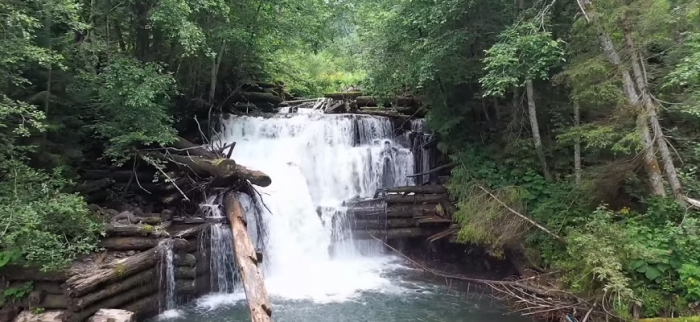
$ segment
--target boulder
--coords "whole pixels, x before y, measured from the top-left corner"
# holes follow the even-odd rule
[[[135,313],[130,311],[117,309],[101,309],[93,315],[87,322],[136,322]]]
[[[47,311],[40,313],[33,313],[30,311],[26,310],[22,312],[15,318],[14,322],[63,322],[63,317],[64,311],[60,311],[56,310],[52,311]]]

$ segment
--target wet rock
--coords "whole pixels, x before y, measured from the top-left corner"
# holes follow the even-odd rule
[[[135,322],[135,316],[134,312],[124,310],[116,309],[101,309],[87,321],[89,322]]]
[[[130,251],[128,251],[127,254],[128,256],[132,256],[136,254],[136,252],[132,250]]]
[[[63,320],[64,311],[47,311],[40,313],[35,314],[30,311],[23,311],[15,318],[14,322],[62,322]]]

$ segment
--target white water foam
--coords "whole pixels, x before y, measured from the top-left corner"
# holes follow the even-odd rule
[[[392,258],[375,252],[378,247],[359,247],[351,240],[346,240],[341,250],[332,256],[328,249],[333,237],[332,216],[344,216],[343,201],[356,197],[372,197],[378,188],[414,184],[407,176],[414,172],[413,156],[410,149],[396,144],[390,119],[365,116],[322,115],[309,113],[270,118],[248,117],[231,117],[223,120],[224,130],[220,138],[225,143],[236,142],[232,158],[241,164],[266,173],[272,178],[272,185],[260,189],[264,203],[271,212],[263,215],[268,230],[267,251],[264,263],[265,284],[271,296],[284,299],[328,302],[352,299],[362,291],[397,291],[388,278],[382,277],[382,272],[391,269]],[[239,293],[226,296],[216,294],[202,298],[198,303],[201,308],[209,309],[243,299]]]

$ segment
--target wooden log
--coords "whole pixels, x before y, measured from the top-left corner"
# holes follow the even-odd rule
[[[5,280],[14,281],[39,281],[62,282],[68,278],[68,275],[66,271],[42,272],[39,268],[33,267],[25,267],[17,265],[9,265],[4,267],[0,268],[0,274]]]
[[[84,321],[102,308],[121,308],[125,305],[138,299],[155,293],[157,294],[159,286],[155,279],[154,283],[151,283],[140,286],[127,291],[105,299],[81,310],[81,311],[74,312],[70,318],[70,321],[75,322],[80,322]],[[137,312],[130,309],[126,309],[135,313]],[[159,307],[156,301],[156,309]]]
[[[208,228],[211,224],[209,223],[203,223],[203,224],[183,230],[178,232],[174,234],[174,237],[178,238],[182,238],[184,239],[196,236],[200,233]]]
[[[234,179],[242,179],[250,181],[253,184],[263,187],[271,185],[271,179],[263,172],[252,170],[236,164],[234,160],[221,158],[213,159],[194,156],[186,156],[171,154],[167,156],[161,153],[155,152],[142,153],[142,154],[162,160],[169,161],[181,170],[189,172],[202,177],[213,177],[217,179],[210,184],[215,187],[230,186]]]
[[[335,100],[353,100],[357,98],[358,97],[362,96],[362,92],[356,91],[352,91],[354,92],[346,92],[328,93],[324,94],[324,97],[329,98],[331,98]]]
[[[243,101],[247,101],[255,103],[261,102],[275,104],[275,105],[279,104],[283,101],[281,97],[269,93],[257,92],[241,92],[232,96],[234,100]]]
[[[382,239],[382,238],[391,239],[409,238],[426,237],[433,235],[437,230],[432,230],[420,228],[398,228],[396,229],[383,230],[355,231],[353,233],[353,237],[356,239],[371,239],[371,236]]]
[[[421,100],[419,97],[409,96],[399,96],[388,98],[382,98],[374,96],[358,96],[355,100],[358,107],[372,107],[377,106],[381,104],[385,106],[417,106],[421,104]]]
[[[30,308],[57,309],[64,310],[68,308],[67,301],[67,297],[62,294],[50,294],[40,290],[33,290],[22,302],[21,306],[26,309]]]
[[[107,236],[128,236],[132,237],[137,236],[146,236],[163,237],[168,235],[166,231],[161,230],[157,230],[155,226],[150,225],[146,224],[135,224],[131,225],[127,224],[118,224],[114,223],[106,226],[106,232]]]
[[[391,204],[386,207],[364,207],[356,208],[352,207],[347,209],[347,214],[348,218],[363,219],[394,218],[413,218],[433,215],[437,214],[437,210],[435,204],[419,204],[415,205],[409,204]]]
[[[159,241],[157,239],[144,237],[112,237],[110,238],[104,239],[98,243],[98,247],[101,247],[110,250],[120,251],[137,250],[146,250],[158,246]]]
[[[245,218],[241,204],[232,194],[228,194],[225,199],[225,206],[233,234],[233,242],[236,261],[239,268],[251,315],[252,322],[270,322],[272,313],[271,307],[260,268],[258,264],[255,250],[248,236],[247,231]]]
[[[409,116],[399,114],[395,112],[391,111],[354,111],[353,114],[376,116],[384,117],[393,118],[404,120],[406,120],[410,118]]]
[[[446,197],[443,195],[408,195],[392,194],[384,196],[384,200],[389,204],[394,203],[413,203],[417,204],[422,203],[431,203],[433,204],[438,203]]]
[[[59,295],[63,294],[63,289],[60,284],[60,282],[40,281],[32,281],[32,289],[35,291],[42,291],[48,294],[55,294]],[[0,293],[4,292],[5,290],[14,288],[19,289],[25,288],[27,285],[27,281],[16,281],[0,287]]]
[[[160,310],[160,296],[158,293],[143,297],[122,305],[118,308],[129,311],[134,312],[139,319],[138,320],[147,318],[158,314]]]
[[[100,179],[90,180],[86,181],[82,184],[77,187],[77,191],[86,194],[91,194],[108,188],[114,185],[117,182],[111,178],[102,178]]]
[[[416,227],[418,223],[416,219],[390,219],[386,220],[376,219],[365,219],[361,220],[357,220],[353,221],[352,225],[355,230],[379,229],[383,229],[390,228],[388,229],[397,228]]]
[[[111,267],[96,270],[83,274],[73,276],[67,280],[64,286],[71,297],[80,297],[101,287],[108,284],[120,281],[155,266],[156,262],[161,258],[163,247],[159,245],[141,253],[137,254],[115,264]],[[173,248],[177,250],[189,247],[190,243],[186,241],[175,239],[173,242]]]
[[[175,278],[178,279],[195,279],[196,277],[196,270],[194,267],[178,266],[179,267],[175,267]]]
[[[428,194],[443,194],[447,192],[444,186],[440,185],[425,185],[421,186],[409,186],[390,188],[385,190],[386,192],[391,193],[405,193]]]
[[[79,311],[95,303],[104,299],[127,291],[148,283],[156,283],[158,280],[158,275],[155,269],[148,269],[148,270],[138,273],[121,281],[118,281],[103,287],[96,291],[85,295],[81,297],[73,298],[68,299],[69,308],[73,311]]]
[[[195,267],[197,263],[197,259],[195,255],[187,253],[175,253],[174,256],[173,261],[174,265],[179,266]]]
[[[176,281],[176,285],[177,293],[180,294],[194,294],[195,292],[195,280],[193,279],[179,279],[177,280]]]
[[[441,171],[441,170],[450,169],[456,166],[458,164],[454,163],[450,163],[445,165],[439,166],[428,171],[411,175],[406,176],[409,177],[417,177],[434,173]]]

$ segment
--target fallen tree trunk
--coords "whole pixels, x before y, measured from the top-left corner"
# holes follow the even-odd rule
[[[268,103],[276,105],[282,103],[283,99],[280,97],[269,93],[257,92],[241,92],[233,96],[233,100],[243,101],[247,101],[255,103],[259,102]]]
[[[389,204],[394,203],[438,203],[446,197],[443,195],[410,195],[392,194],[384,196],[384,200]]]
[[[102,247],[109,250],[123,251],[134,250],[146,250],[157,246],[159,242],[158,239],[143,237],[113,237],[102,240],[98,243],[98,247]]]
[[[392,118],[396,118],[404,120],[406,120],[410,118],[410,116],[402,115],[395,112],[389,111],[356,111],[352,114],[369,115],[374,116],[378,116]]]
[[[271,185],[271,178],[262,172],[248,169],[235,163],[233,159],[226,159],[221,157],[213,159],[196,156],[186,156],[174,154],[170,154],[166,155],[158,152],[148,152],[143,154],[160,160],[169,161],[181,170],[191,173],[201,177],[214,177],[216,180],[211,185],[216,187],[223,186],[230,186],[233,180],[238,179],[242,179],[247,180],[256,185],[263,187]]]
[[[149,269],[120,281],[116,282],[104,287],[97,291],[78,298],[69,298],[69,308],[73,311],[79,311],[93,304],[106,298],[111,297],[142,285],[158,281],[158,275],[155,269]]]
[[[251,314],[251,320],[254,322],[270,322],[272,313],[260,267],[258,265],[256,252],[248,236],[245,219],[241,204],[235,198],[232,194],[228,194],[225,199],[225,205],[232,231],[234,240],[233,242],[236,261],[239,268]]]
[[[434,215],[438,213],[435,204],[420,204],[416,205],[404,204],[391,204],[386,207],[386,210],[383,206],[379,207],[364,207],[356,208],[352,207],[347,209],[347,216],[351,218],[358,219],[391,218],[411,218]]]
[[[25,308],[32,308],[55,309],[59,309],[64,310],[68,308],[67,301],[67,297],[62,294],[50,294],[40,290],[33,290],[27,297],[23,302],[21,306]]]
[[[438,231],[432,229],[412,228],[396,228],[398,229],[380,230],[356,231],[353,232],[353,237],[357,239],[371,239],[373,235],[375,238],[397,239],[404,238],[408,238],[427,237],[432,235]]]
[[[8,265],[0,269],[0,274],[5,280],[14,281],[43,281],[62,282],[66,280],[68,276],[66,271],[42,272],[39,268]]]
[[[376,219],[364,219],[362,220],[357,220],[353,221],[352,225],[354,229],[376,229],[397,228],[416,227],[418,222],[414,219],[390,219],[386,220]]]
[[[358,96],[355,100],[358,107],[375,107],[381,104],[385,106],[417,106],[421,104],[420,99],[416,97],[410,96],[398,96],[391,98],[381,98],[374,96]]]
[[[391,193],[405,193],[428,194],[443,194],[447,192],[444,186],[440,185],[425,185],[421,186],[409,186],[390,188],[385,190],[386,192]]]
[[[71,297],[79,297],[95,290],[107,284],[122,280],[135,274],[143,271],[154,266],[162,254],[163,246],[158,246],[130,257],[120,262],[115,263],[113,267],[96,270],[83,274],[73,276],[66,281],[64,286]],[[183,240],[174,239],[173,242],[173,248],[177,250],[189,247],[190,243]]]

